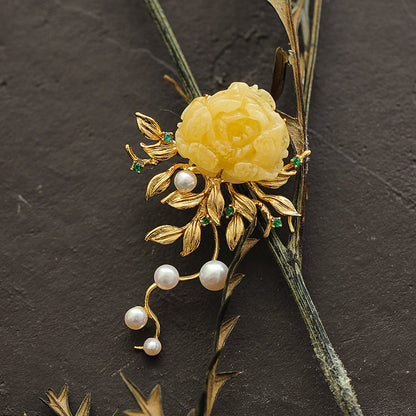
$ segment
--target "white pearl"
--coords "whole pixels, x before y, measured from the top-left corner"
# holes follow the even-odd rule
[[[134,330],[138,330],[144,327],[146,324],[148,320],[148,316],[146,311],[143,307],[139,306],[135,306],[127,311],[124,318],[125,322],[125,323],[129,328]]]
[[[156,338],[148,338],[144,343],[143,348],[144,352],[148,355],[150,356],[154,356],[159,354],[162,348],[160,341]]]
[[[197,184],[197,179],[196,175],[192,172],[187,170],[181,170],[175,175],[174,182],[175,187],[181,192],[189,192],[193,190]]]
[[[204,264],[200,270],[199,278],[203,286],[209,290],[214,291],[220,290],[224,288],[227,276],[228,271],[228,267],[222,262],[217,260],[211,260]]]
[[[175,267],[171,265],[166,264],[158,267],[154,274],[154,280],[157,285],[160,289],[167,290],[174,288],[178,284],[179,280],[179,272]]]

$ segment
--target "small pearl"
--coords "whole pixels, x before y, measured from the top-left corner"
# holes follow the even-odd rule
[[[160,341],[156,338],[148,338],[144,343],[143,348],[144,352],[148,355],[151,356],[155,356],[159,354],[162,348]]]
[[[179,272],[175,267],[171,265],[166,264],[158,267],[154,274],[154,280],[157,285],[160,289],[167,290],[174,288],[178,284],[179,280]]]
[[[129,328],[134,330],[138,330],[144,327],[146,324],[148,320],[148,316],[146,311],[143,307],[139,306],[135,306],[127,311],[124,318],[125,322],[125,323]]]
[[[175,175],[174,182],[175,187],[181,192],[188,192],[192,191],[195,187],[197,183],[197,179],[196,175],[192,172],[187,170],[181,170]]]
[[[199,278],[203,286],[209,290],[213,291],[217,291],[223,289],[225,285],[226,280],[228,271],[228,267],[222,262],[217,260],[211,260],[204,264],[200,270]]]

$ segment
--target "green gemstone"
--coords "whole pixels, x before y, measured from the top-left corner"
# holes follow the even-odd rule
[[[297,167],[300,166],[301,162],[301,159],[297,156],[295,156],[291,161],[293,165]]]
[[[166,142],[171,142],[173,139],[174,138],[172,133],[168,132],[166,132],[165,134],[164,132],[163,140]]]
[[[138,173],[140,173],[142,171],[143,167],[143,165],[140,165],[142,164],[136,162],[136,163],[133,164],[132,169],[133,170]]]
[[[209,222],[211,221],[209,217],[205,216],[204,217],[203,216],[201,220],[202,224],[203,225],[205,226],[211,223]]]
[[[226,216],[232,216],[234,213],[234,208],[232,206],[228,206],[224,208],[224,212]]]
[[[272,226],[276,228],[282,227],[282,221],[280,217],[279,217],[272,219]]]

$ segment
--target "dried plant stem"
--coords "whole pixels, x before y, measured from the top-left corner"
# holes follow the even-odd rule
[[[179,45],[170,25],[158,0],[143,0],[169,52],[176,67],[185,92],[190,99],[201,96],[201,93]]]
[[[288,248],[283,244],[273,229],[267,241],[275,259],[280,267],[297,304],[310,336],[316,354],[321,364],[322,369],[337,403],[345,415],[352,416],[362,416],[362,412],[344,366],[335,351],[329,339],[315,306],[305,285],[301,270],[301,256],[300,241],[306,193],[306,169],[302,167],[297,179],[294,201],[296,207],[302,214],[302,220],[298,220],[295,225],[295,231],[289,239]],[[191,99],[201,95],[187,63],[160,5],[157,0],[144,0],[166,45],[175,65],[187,96]],[[322,0],[315,0],[311,31],[306,44],[308,56],[303,86],[302,101],[298,93],[302,90],[298,76],[297,81],[298,85],[297,92],[298,114],[303,137],[306,144],[306,129],[316,56]],[[290,0],[269,0],[282,15],[284,11],[288,17],[290,8]],[[293,39],[291,41],[294,48],[299,48],[293,23],[289,22],[289,31]],[[242,185],[244,192],[250,194],[251,190],[247,186]],[[299,61],[299,51],[295,50],[296,61]],[[260,226],[264,229],[264,224],[259,220]],[[309,6],[309,1],[305,1],[303,4]],[[299,63],[295,69],[300,72]],[[305,23],[301,30],[306,31]]]

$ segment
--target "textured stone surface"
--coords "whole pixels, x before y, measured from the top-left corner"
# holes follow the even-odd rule
[[[147,393],[160,381],[167,415],[183,414],[197,402],[209,353],[219,294],[207,292],[195,281],[155,296],[153,302],[163,325],[163,354],[154,360],[131,348],[151,333],[132,335],[123,325],[125,310],[139,303],[156,267],[166,262],[190,273],[201,266],[212,247],[209,238],[196,253],[184,259],[178,257],[179,245],[163,247],[142,240],[148,229],[165,222],[184,224],[189,214],[160,206],[158,200],[144,202],[146,181],[158,170],[145,169],[140,177],[129,171],[130,162],[122,149],[125,143],[137,144],[137,129],[133,115],[137,109],[158,119],[166,130],[173,130],[183,108],[182,101],[162,79],[163,74],[173,75],[170,59],[140,0],[2,0],[0,30],[1,209],[0,352],[0,415],[50,415],[50,411],[37,399],[49,386],[57,390],[68,381],[74,409],[88,390],[93,392],[92,415],[110,415],[115,408],[132,408],[133,402],[117,373],[121,370]],[[366,415],[415,415],[416,356],[416,308],[414,282],[415,193],[415,110],[414,57],[416,6],[410,1],[369,0],[348,2],[325,1],[310,121],[311,160],[304,265],[306,280],[330,336],[350,374]],[[220,368],[245,371],[222,389],[215,415],[240,415],[331,416],[339,414],[313,354],[306,332],[287,287],[263,244],[258,245],[240,268],[247,276],[234,295],[229,313],[242,316],[228,343]],[[167,1],[162,2],[203,91],[211,93],[237,80],[269,87],[274,48],[285,41],[272,9],[263,1]],[[224,248],[221,260],[231,259]]]

